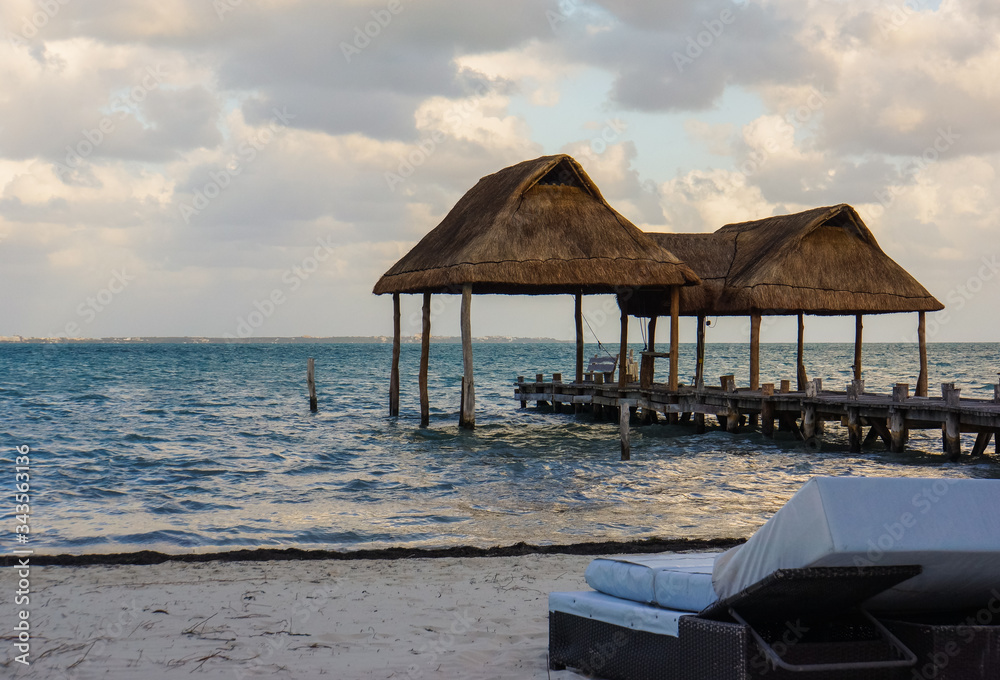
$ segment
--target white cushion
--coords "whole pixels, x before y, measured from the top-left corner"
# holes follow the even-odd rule
[[[673,611],[628,600],[619,599],[605,594],[591,591],[581,592],[554,592],[549,594],[549,611],[566,613],[635,630],[678,637],[679,617],[692,614],[690,612]]]
[[[638,602],[655,604],[670,609],[698,612],[717,600],[712,582],[712,571],[715,558],[722,553],[682,554],[624,556],[612,558],[599,558],[592,561],[586,570],[585,577],[588,584],[597,591],[620,598]]]
[[[776,514],[745,543],[720,556],[715,563],[712,582],[721,600],[730,597],[779,569],[813,567],[922,565],[923,573],[868,601],[872,610],[934,610],[984,607],[1000,586],[1000,480],[900,478],[823,477],[810,480]]]

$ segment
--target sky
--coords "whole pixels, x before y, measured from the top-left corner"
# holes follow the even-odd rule
[[[391,297],[370,294],[378,277],[429,231],[479,178],[520,161],[554,153],[573,154],[617,210],[645,231],[703,232],[731,223],[840,203],[855,205],[883,249],[948,307],[928,318],[929,341],[1000,341],[1000,319],[995,306],[1000,283],[1000,7],[994,0],[705,0],[682,2],[607,0],[516,0],[460,3],[437,0],[104,0],[5,0],[0,7],[0,318],[0,337],[391,335]],[[473,302],[473,334],[573,338],[572,298],[482,296]],[[867,319],[867,341],[915,341],[916,314]],[[613,299],[586,297],[584,309],[596,337],[614,343],[619,331]],[[853,318],[809,318],[806,341],[851,341]],[[459,335],[457,298],[445,296],[434,309],[434,335]],[[745,319],[721,319],[709,330],[709,341],[743,341],[749,327]],[[795,323],[783,317],[764,324],[763,342],[794,342]],[[403,334],[419,333],[419,298],[403,295]],[[682,321],[682,341],[694,340],[693,320]]]

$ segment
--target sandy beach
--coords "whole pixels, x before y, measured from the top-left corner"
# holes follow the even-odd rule
[[[547,596],[550,591],[584,589],[583,571],[594,556],[560,555],[504,557],[334,561],[291,561],[175,563],[147,566],[36,567],[33,571],[31,667],[16,663],[11,652],[4,657],[5,676],[56,679],[108,678],[128,680],[184,677],[227,678],[274,677],[303,678],[580,678],[571,671],[547,671]]]

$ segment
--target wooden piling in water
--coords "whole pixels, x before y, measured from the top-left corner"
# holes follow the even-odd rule
[[[431,327],[431,293],[423,293],[421,348],[419,374],[418,378],[420,402],[420,427],[429,427],[429,422],[428,367],[429,363],[429,350]]]
[[[945,438],[945,452],[949,459],[954,461],[959,459],[961,455],[961,448],[960,427],[959,414],[956,412],[950,412],[946,416],[944,440]]]
[[[774,383],[767,383],[762,386],[762,392],[765,397],[761,404],[760,416],[761,430],[763,435],[770,438],[774,438],[774,428],[775,406],[773,402],[770,398],[774,393]]]
[[[309,396],[310,410],[315,413],[318,409],[318,403],[317,399],[314,374],[315,366],[314,358],[310,357],[307,361],[307,381]]]
[[[889,423],[889,427],[891,442],[890,451],[897,453],[904,452],[908,438],[908,433],[906,426],[905,414],[903,410],[894,405],[906,403],[909,396],[909,385],[905,383],[897,383],[893,389],[892,399],[894,406],[890,408]]]
[[[806,404],[803,411],[802,430],[802,436],[807,441],[815,437],[816,435],[816,404]]]
[[[471,324],[471,308],[472,288],[471,284],[464,284],[462,293],[461,324],[464,377],[464,386],[460,414],[460,426],[470,430],[475,428],[475,389],[473,375],[473,362]]]
[[[750,389],[755,390],[759,389],[760,366],[760,338],[761,314],[756,312],[751,314],[750,321]]]
[[[401,341],[401,318],[400,297],[398,293],[393,293],[393,326],[394,332],[393,337],[392,360],[390,378],[389,413],[390,417],[398,417],[399,413],[399,365]]]
[[[849,407],[848,412],[847,421],[849,448],[850,453],[860,453],[862,450],[862,429],[860,412],[860,408],[856,407]]]
[[[693,415],[694,424],[695,428],[695,433],[699,434],[703,434],[706,432],[705,419],[705,414],[701,412],[695,412]]]
[[[626,461],[630,460],[630,433],[629,429],[630,425],[630,403],[626,400],[619,400],[619,422],[621,450],[621,460]]]
[[[520,393],[523,395],[524,376],[518,376],[517,379],[518,384]],[[522,398],[520,401],[520,408],[522,409],[526,408],[527,403],[525,399]]]

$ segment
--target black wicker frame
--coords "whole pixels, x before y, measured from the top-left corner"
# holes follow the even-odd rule
[[[860,602],[921,572],[918,566],[862,568],[820,568],[779,571],[732,598],[719,602],[699,614],[680,617],[678,637],[635,630],[558,611],[550,613],[549,661],[551,669],[576,668],[588,676],[619,680],[734,680],[807,678],[811,680],[903,680],[909,677],[915,656],[878,623],[858,609]]]

